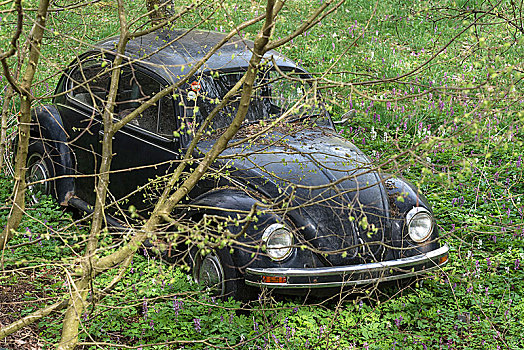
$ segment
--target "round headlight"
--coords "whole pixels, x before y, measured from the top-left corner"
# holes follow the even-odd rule
[[[433,230],[434,223],[433,218],[431,214],[427,209],[420,207],[415,207],[407,213],[406,218],[408,226],[408,232],[411,239],[417,243],[421,243],[427,240],[430,236]]]
[[[291,232],[285,226],[281,224],[275,223],[266,228],[261,239],[266,243],[267,253],[271,259],[276,260],[283,260],[291,254],[293,247],[293,236]]]

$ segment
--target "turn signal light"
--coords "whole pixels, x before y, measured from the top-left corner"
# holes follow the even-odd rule
[[[262,276],[262,282],[267,283],[285,283],[287,282],[287,278],[285,277],[267,276]]]
[[[448,259],[448,255],[441,257],[439,261],[439,265],[441,265],[445,263],[445,261],[446,263]]]

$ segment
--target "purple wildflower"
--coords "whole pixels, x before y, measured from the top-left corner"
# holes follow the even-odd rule
[[[183,301],[181,300],[177,300],[177,299],[175,295],[173,302],[173,307],[175,314],[175,316],[178,316],[180,311],[181,310],[182,310],[183,305]]]
[[[200,319],[196,318],[193,319],[195,329],[197,332],[201,332],[201,328]]]
[[[144,315],[144,319],[147,319],[147,315],[148,311],[147,301],[145,300],[145,296],[144,299],[142,306],[142,310]]]

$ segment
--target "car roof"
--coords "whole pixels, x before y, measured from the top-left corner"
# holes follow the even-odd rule
[[[192,65],[200,60],[219,42],[226,37],[226,34],[212,31],[180,29],[166,30],[164,29],[130,40],[126,47],[126,56],[136,60],[170,82],[176,82],[190,70]],[[247,40],[237,35],[233,37],[214,54],[204,65],[200,71],[224,71],[236,69],[247,69],[251,55],[253,44],[252,40]],[[280,68],[295,68],[300,71],[305,71],[290,60],[276,51],[270,50],[263,56],[271,61],[271,57]],[[114,52],[120,37],[116,36],[103,40],[94,46],[100,50]]]

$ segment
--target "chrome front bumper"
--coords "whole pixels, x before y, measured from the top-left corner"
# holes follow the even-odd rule
[[[449,248],[447,244],[437,249],[420,255],[382,262],[362,264],[347,266],[312,268],[246,268],[245,283],[253,286],[283,289],[326,288],[363,285],[402,279],[426,273],[444,266],[447,262]]]

